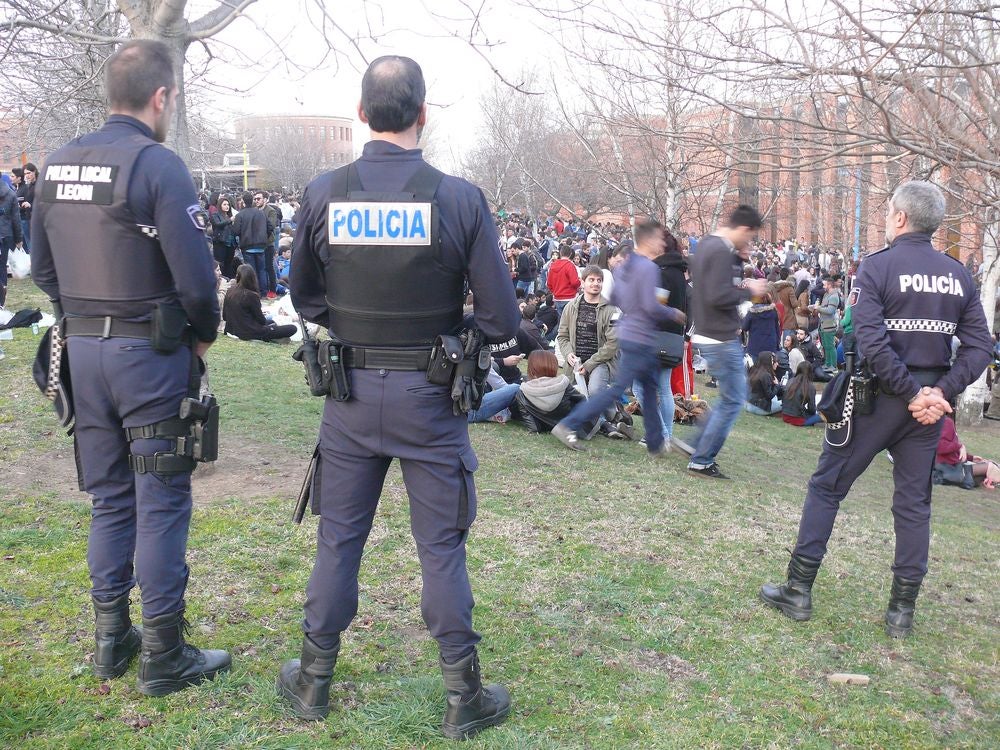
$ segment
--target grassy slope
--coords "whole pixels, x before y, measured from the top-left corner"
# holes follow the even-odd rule
[[[468,550],[485,673],[510,685],[517,707],[507,725],[483,734],[475,745],[495,748],[738,747],[987,747],[1000,745],[996,495],[947,489],[936,491],[931,570],[919,603],[916,638],[890,642],[879,627],[889,585],[893,539],[890,513],[891,467],[879,458],[846,501],[817,584],[815,619],[795,624],[756,603],[758,584],[782,575],[788,546],[793,542],[805,480],[814,465],[821,433],[743,414],[720,459],[736,480],[716,483],[687,476],[680,457],[652,465],[637,446],[600,440],[583,459],[515,426],[476,425],[471,433],[482,464],[477,476],[481,506]],[[298,479],[279,498],[241,501],[240,476],[233,477],[231,498],[197,508],[190,543],[189,611],[195,643],[232,649],[235,669],[214,683],[156,700],[139,696],[131,673],[102,692],[84,660],[92,645],[85,554],[89,510],[85,496],[55,487],[44,493],[6,489],[0,540],[0,746],[29,748],[334,747],[446,747],[437,730],[443,703],[434,645],[424,632],[419,611],[420,580],[398,471],[392,471],[363,563],[361,615],[346,636],[335,687],[336,707],[327,723],[303,725],[290,718],[273,695],[277,665],[297,651],[303,590],[311,568],[315,519],[297,529],[287,522]],[[307,455],[318,424],[319,401],[308,397],[289,348],[222,341],[211,353],[227,439],[263,445],[270,461]],[[67,446],[27,375],[35,344],[29,330],[19,330],[0,367],[5,386],[0,405],[0,477],[15,469],[45,474],[37,455]],[[975,452],[1000,456],[1000,436],[986,428],[962,435]],[[863,672],[873,678],[868,688],[830,687],[823,677],[833,671]],[[41,297],[26,282],[13,282],[9,306],[41,305]]]

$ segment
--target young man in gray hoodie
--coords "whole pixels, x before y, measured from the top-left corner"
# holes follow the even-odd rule
[[[739,338],[741,329],[738,306],[752,296],[764,294],[767,290],[766,279],[743,279],[743,263],[749,259],[750,242],[763,223],[757,209],[747,205],[739,205],[731,213],[728,224],[700,241],[697,254],[690,258],[690,272],[693,288],[690,308],[695,326],[691,341],[707,361],[709,370],[718,382],[719,400],[715,403],[708,423],[695,442],[688,468],[692,473],[711,478],[726,478],[715,460],[742,409],[747,397],[747,385],[743,348]]]

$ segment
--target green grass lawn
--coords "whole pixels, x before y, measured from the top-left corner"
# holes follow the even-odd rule
[[[596,439],[583,457],[517,426],[475,425],[470,432],[479,457],[479,515],[470,537],[469,552],[484,675],[509,685],[516,706],[508,722],[469,743],[483,748],[1000,747],[1000,679],[997,494],[948,488],[935,491],[931,568],[918,603],[915,635],[900,643],[884,636],[881,621],[889,591],[892,552],[891,465],[880,456],[845,502],[816,586],[812,621],[795,624],[757,602],[757,587],[782,576],[795,535],[807,476],[816,464],[822,433],[744,414],[719,458],[729,483],[691,477],[679,455],[653,464],[638,445]],[[142,698],[133,674],[102,685],[89,672],[93,625],[85,558],[90,503],[75,487],[70,446],[29,377],[37,339],[21,328],[0,362],[0,484],[4,501],[0,541],[0,748],[402,748],[451,746],[438,733],[444,702],[435,644],[425,633],[419,611],[420,579],[399,472],[391,471],[362,566],[360,615],[344,638],[329,719],[316,725],[297,722],[275,698],[274,679],[280,662],[298,653],[304,587],[312,569],[316,520],[290,524],[291,506],[317,431],[321,401],[309,396],[290,347],[221,340],[209,354],[214,389],[223,407],[223,459],[212,471],[197,473],[188,595],[193,643],[232,650],[233,670],[219,680],[163,698]],[[999,431],[986,427],[961,432],[971,452],[1000,457]],[[25,281],[11,283],[8,308],[42,305],[44,297]],[[831,686],[824,677],[833,671],[869,674],[868,687]]]

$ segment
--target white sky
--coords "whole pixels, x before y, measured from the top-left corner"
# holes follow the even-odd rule
[[[350,34],[375,35],[378,42],[365,38],[358,46],[369,60],[386,53],[408,55],[422,66],[428,88],[429,118],[437,121],[435,137],[444,141],[440,160],[445,168],[474,143],[479,118],[478,97],[497,80],[489,64],[495,65],[506,79],[518,82],[522,70],[549,64],[545,59],[553,44],[537,26],[539,20],[509,0],[487,0],[483,7],[483,27],[488,30],[488,41],[498,43],[488,51],[489,63],[465,41],[450,36],[447,27],[469,33],[469,13],[460,0],[325,0],[329,14]],[[222,114],[311,114],[355,117],[365,63],[342,36],[335,37],[338,48],[350,53],[338,59],[331,55],[320,65],[326,47],[315,27],[319,15],[314,0],[260,0],[248,11],[249,19],[238,20],[218,36],[219,42],[264,60],[265,65],[252,72],[213,62],[208,77],[250,88],[245,94],[213,98]],[[275,47],[251,20],[280,42],[288,57],[310,72],[297,70],[273,53],[265,56],[264,51]],[[359,148],[368,138],[367,127],[356,120],[354,137]],[[193,0],[190,17],[195,19],[208,0]],[[449,149],[456,157],[449,160]],[[264,73],[269,61],[272,69]]]

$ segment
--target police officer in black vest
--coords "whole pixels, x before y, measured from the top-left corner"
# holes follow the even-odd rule
[[[50,155],[39,179],[33,215],[32,279],[53,301],[67,337],[76,413],[75,435],[81,488],[91,494],[93,506],[88,553],[96,627],[95,674],[104,680],[122,675],[140,648],[139,690],[146,695],[165,695],[229,669],[230,657],[225,651],[202,651],[184,642],[184,595],[189,571],[184,559],[192,510],[191,473],[195,463],[184,446],[192,423],[178,417],[184,398],[197,394],[198,360],[216,338],[219,314],[213,265],[204,234],[205,223],[190,174],[179,157],[163,146],[178,94],[170,53],[162,42],[136,41],[123,45],[105,64],[110,116],[103,128],[72,141]],[[131,626],[128,595],[137,582],[141,590],[143,631]]]
[[[839,506],[854,482],[882,450],[891,450],[895,488],[892,503],[896,541],[890,601],[885,617],[886,634],[902,638],[911,632],[916,598],[927,569],[931,507],[931,474],[941,429],[939,419],[953,408],[948,404],[982,373],[990,359],[991,339],[975,284],[962,264],[935,249],[930,239],[945,215],[945,201],[940,189],[928,182],[912,181],[898,187],[888,204],[886,232],[888,247],[867,257],[860,266],[850,299],[858,350],[877,382],[877,392],[865,383],[869,379],[864,369],[854,383],[875,393],[870,413],[855,413],[851,423],[832,431],[830,425],[816,471],[809,482],[796,545],[784,584],[765,584],[760,591],[761,599],[794,620],[807,620],[811,615],[811,589],[831,535]],[[954,362],[950,360],[952,335],[962,342]]]
[[[443,725],[445,736],[462,739],[505,719],[510,709],[510,694],[500,685],[482,686],[476,647],[480,637],[472,628],[473,599],[466,569],[465,539],[477,513],[473,473],[478,461],[469,441],[466,415],[454,413],[450,387],[428,383],[429,352],[438,335],[454,333],[461,326],[465,280],[474,294],[476,323],[489,343],[508,341],[518,330],[519,314],[489,208],[480,190],[461,179],[443,174],[425,163],[416,144],[426,120],[425,87],[420,67],[410,58],[391,56],[374,60],[363,77],[359,117],[370,126],[372,137],[357,162],[318,177],[306,187],[296,219],[298,225],[290,274],[293,304],[306,319],[328,328],[332,338],[341,343],[349,395],[326,399],[320,434],[320,462],[313,487],[314,513],[320,514],[317,557],[306,595],[302,656],[283,665],[278,689],[303,719],[322,719],[329,712],[329,688],[340,646],[340,636],[357,614],[359,565],[390,461],[399,459],[410,503],[411,526],[423,573],[422,615],[438,643],[448,703]]]

